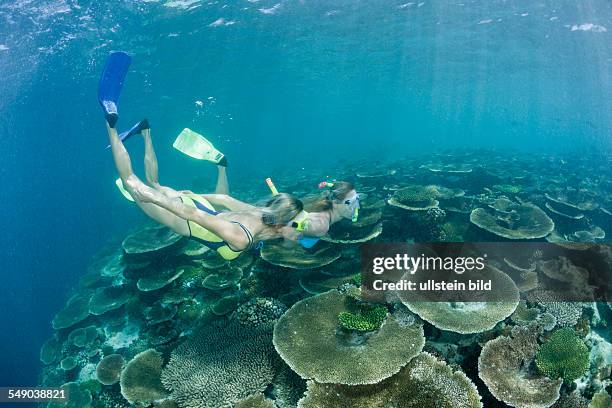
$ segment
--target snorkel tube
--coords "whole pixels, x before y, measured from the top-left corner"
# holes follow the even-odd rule
[[[270,189],[273,196],[275,196],[279,194],[279,193],[272,180],[270,179],[272,178],[266,178],[266,183]]]

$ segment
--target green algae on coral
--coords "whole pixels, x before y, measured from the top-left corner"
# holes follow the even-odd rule
[[[282,358],[297,374],[306,379],[313,379],[318,382],[346,384],[351,385],[376,383],[396,373],[422,350],[424,343],[423,328],[418,324],[403,326],[390,314],[379,330],[362,334],[338,332],[338,314],[351,311],[345,295],[334,290],[296,302],[278,321],[274,330],[274,346]]]
[[[372,306],[364,304],[365,305],[358,305],[356,313],[344,311],[338,315],[339,325],[346,330],[355,330],[364,332],[378,330],[383,323],[388,312],[386,307],[377,305],[378,306]]]
[[[580,377],[585,373],[589,366],[589,352],[588,348],[584,342],[576,333],[572,328],[563,328],[554,332],[551,337],[544,342],[536,354],[536,365],[539,371],[545,375],[553,379],[562,378],[566,381],[572,381]]]
[[[351,386],[336,384],[325,384],[309,381],[306,396],[299,402],[298,407],[303,408],[322,408],[326,407],[343,408],[383,408],[387,407],[406,408],[479,408],[483,406],[476,387],[468,377],[461,371],[452,368],[444,362],[425,352],[421,352],[396,374],[376,384]]]

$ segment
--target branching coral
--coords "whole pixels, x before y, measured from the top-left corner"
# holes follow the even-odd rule
[[[183,408],[211,408],[232,407],[236,402],[253,394],[262,392],[272,381],[278,360],[272,345],[272,323],[255,326],[244,326],[233,320],[226,327],[216,327],[204,326],[189,339],[172,352],[170,361],[162,372],[162,382],[172,392],[171,397]]]
[[[265,324],[276,320],[288,309],[285,305],[279,301],[273,298],[269,298],[257,297],[239,306],[236,312],[236,317],[241,324],[255,326]]]
[[[541,346],[536,355],[536,365],[541,373],[551,378],[562,378],[566,381],[572,381],[582,376],[588,368],[589,364],[589,350],[585,343],[581,340],[573,329],[569,328],[562,328],[553,333],[551,337]]]

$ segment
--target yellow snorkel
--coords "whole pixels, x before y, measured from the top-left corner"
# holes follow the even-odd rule
[[[272,178],[266,178],[266,183],[270,189],[273,196],[275,196],[279,194],[279,193],[272,180],[270,179]]]

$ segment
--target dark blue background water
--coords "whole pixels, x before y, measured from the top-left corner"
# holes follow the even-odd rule
[[[177,187],[191,187],[193,179],[201,176],[213,187],[214,167],[188,161],[171,149],[171,142],[184,126],[206,134],[230,157],[233,184],[262,182],[261,177],[277,171],[304,171],[333,163],[339,158],[397,156],[459,146],[515,148],[525,151],[598,151],[609,158],[611,130],[612,5],[608,0],[583,1],[576,5],[558,1],[466,1],[462,2],[350,1],[321,2],[303,1],[135,1],[98,2],[65,0],[1,0],[0,5],[0,221],[0,269],[2,276],[0,299],[0,385],[34,385],[37,379],[39,346],[51,333],[50,322],[94,253],[118,239],[144,217],[120,197],[113,184],[115,174],[96,97],[97,80],[109,51],[126,50],[134,59],[121,101],[121,129],[146,116],[150,119],[160,161],[162,182]],[[143,143],[135,138],[128,146],[140,169]]]

